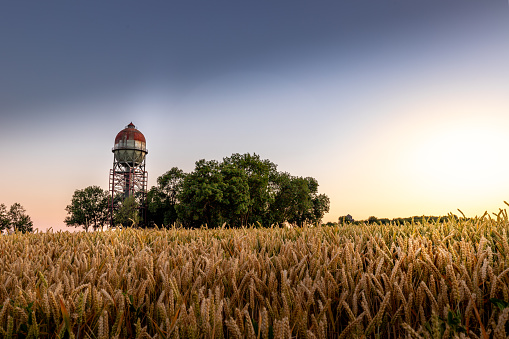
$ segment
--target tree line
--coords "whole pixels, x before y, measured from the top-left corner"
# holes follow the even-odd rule
[[[33,223],[30,217],[26,213],[26,211],[22,205],[18,203],[14,203],[8,210],[6,205],[2,203],[0,206],[0,233],[7,232],[9,233],[14,232],[20,232],[24,233],[29,232],[33,232]]]
[[[157,184],[148,191],[146,201],[146,215],[145,226],[168,226],[176,223],[186,227],[194,228],[203,226],[214,227],[222,226],[235,227],[250,225],[280,225],[286,222],[299,226],[319,223],[329,209],[330,201],[326,195],[318,193],[318,182],[315,178],[293,176],[286,172],[278,172],[276,164],[266,159],[261,159],[258,154],[235,154],[220,161],[202,159],[195,163],[195,169],[189,174],[175,167],[158,177]],[[108,207],[110,199],[109,193],[96,186],[92,186],[75,191],[70,205],[66,207],[68,214],[65,223],[72,226],[97,229],[108,223]],[[131,197],[120,203],[113,222],[115,226],[137,225],[140,220],[136,197]]]
[[[121,196],[114,197],[114,204],[120,208],[114,210],[114,214],[112,219],[110,207],[111,203],[110,193],[98,186],[89,186],[83,189],[79,189],[74,191],[70,204],[66,206],[67,215],[64,222],[67,226],[82,227],[85,231],[103,229],[105,225],[116,226],[138,225],[141,218],[139,211],[140,207],[135,197],[129,197],[123,200]]]
[[[340,216],[337,223],[333,222],[328,222],[327,225],[331,226],[335,225],[350,224],[370,224],[374,223],[384,225],[403,225],[415,222],[443,223],[452,220],[459,221],[461,218],[454,214],[450,214],[446,216],[415,216],[402,218],[400,217],[391,219],[387,218],[378,218],[374,216],[370,216],[367,220],[354,220],[352,216],[349,214],[345,216]],[[467,218],[463,217],[463,220],[469,220],[472,218]]]

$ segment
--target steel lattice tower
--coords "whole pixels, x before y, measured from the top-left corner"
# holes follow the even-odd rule
[[[118,204],[130,196],[134,196],[140,208],[140,213],[143,225],[146,220],[146,204],[145,200],[146,196],[148,175],[145,169],[146,156],[148,152],[144,135],[136,128],[132,121],[128,126],[117,134],[112,152],[114,153],[113,167],[110,171],[109,180],[109,190],[111,195],[110,206],[110,225],[113,226],[113,221],[114,211],[118,208]]]

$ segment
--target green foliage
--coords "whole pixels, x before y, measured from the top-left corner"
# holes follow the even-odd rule
[[[147,204],[148,208],[147,215],[147,219],[159,226],[175,224],[178,218],[176,208],[178,201],[177,197],[182,188],[182,183],[185,177],[185,173],[181,170],[175,167],[173,168],[161,176],[157,180],[157,186],[152,187],[147,194]]]
[[[149,221],[165,226],[177,222],[189,227],[198,227],[205,225],[212,227],[223,225],[234,227],[257,224],[267,225],[280,224],[286,221],[299,225],[306,223],[319,223],[329,208],[329,198],[325,195],[317,193],[318,183],[314,178],[294,177],[287,173],[280,173],[276,171],[277,166],[268,160],[263,160],[257,155],[245,154],[234,154],[230,157],[224,158],[222,162],[201,160],[197,161],[193,172],[186,174],[177,168],[173,168],[158,179],[158,187],[152,187],[148,194]]]
[[[139,205],[134,196],[130,196],[125,199],[119,207],[117,211],[114,216],[114,225],[121,225],[125,227],[132,226],[138,226],[141,220],[139,209]]]
[[[219,172],[223,183],[222,188],[222,196],[220,210],[222,220],[220,221],[234,227],[239,227],[247,223],[248,213],[251,202],[248,181],[248,177],[244,169],[237,167],[232,164],[225,164],[221,164]]]
[[[506,308],[509,307],[509,302],[504,300],[493,298],[491,298],[490,301],[492,303],[495,305],[502,311]]]
[[[108,208],[109,202],[109,193],[96,186],[90,186],[80,190],[76,190],[73,195],[71,202],[72,203],[65,208],[68,214],[64,221],[68,226],[83,227],[87,232],[91,226],[95,230],[101,227],[101,228],[107,223],[109,214]]]
[[[275,181],[278,176],[277,166],[267,159],[262,160],[259,155],[255,154],[252,155],[248,153],[242,155],[238,153],[223,159],[223,164],[232,166],[244,172],[247,180],[248,192],[249,196],[248,200],[247,211],[243,218],[242,223],[250,225],[258,223],[263,224],[270,224],[271,220],[269,206],[274,203],[274,198]]]
[[[10,208],[8,215],[10,220],[13,231],[18,231],[24,233],[29,232],[33,232],[33,223],[30,217],[26,213],[26,209],[18,203],[14,203]]]
[[[194,227],[198,227],[204,224],[210,225],[221,223],[220,213],[220,209],[222,201],[223,191],[222,193],[223,183],[222,178],[219,173],[218,163],[215,161],[198,160],[196,163],[195,171],[187,175],[182,184],[182,190],[178,196],[180,202],[177,206],[177,213],[181,221],[187,226]]]
[[[312,217],[309,221],[314,224],[322,222],[321,221],[321,220],[325,214],[329,211],[330,207],[330,199],[325,194],[321,194],[317,195],[315,193],[312,199],[313,209],[312,214],[313,212]]]
[[[447,318],[445,319],[435,314],[433,314],[430,320],[424,324],[425,329],[427,330],[429,334],[439,338],[443,338],[445,333],[447,328],[454,333],[457,337],[459,333],[466,333],[466,329],[464,325],[462,325],[463,321],[462,316],[460,310],[454,311],[449,310],[447,314]]]
[[[27,322],[20,325],[18,332],[22,337],[38,337],[38,330],[35,317],[35,313],[33,309],[34,303],[35,302],[29,302],[26,307],[22,305],[15,305],[18,307],[24,310],[26,315],[27,313],[28,315]]]
[[[8,230],[10,226],[10,221],[8,215],[7,207],[3,203],[1,204],[0,205],[0,232],[6,230]]]
[[[378,222],[378,218],[374,216],[370,216],[368,219],[368,223],[376,223]]]
[[[461,314],[459,310],[455,311],[457,312],[451,311],[448,312],[447,321],[446,321],[453,331],[453,333],[466,333],[466,329],[465,328],[462,324],[462,318]]]
[[[489,301],[498,307],[500,311],[504,311],[504,309],[509,307],[509,302],[504,300],[494,298],[490,298]],[[506,321],[504,327],[506,335],[509,336],[509,321]]]
[[[436,223],[446,223],[452,221],[458,221],[459,219],[456,215],[452,214],[446,216],[416,216],[401,218],[402,217],[392,219],[386,218],[378,218],[374,216],[370,216],[367,220],[355,220],[351,219],[350,223],[358,225],[364,223],[375,223],[383,225],[397,225],[401,226],[416,223],[418,222],[421,223],[431,222]],[[342,220],[347,220],[349,215],[345,216],[339,217],[339,223],[342,223]],[[470,220],[468,217],[463,220]]]
[[[280,173],[275,180],[276,191],[274,201],[271,206],[270,210],[272,219],[272,223],[280,224],[286,221],[301,226],[305,223],[318,223],[329,209],[330,202],[328,197],[324,195],[317,195],[318,182],[313,178],[292,177],[289,173]]]
[[[415,216],[404,218],[398,218],[392,219],[392,223],[396,224],[403,225],[406,223],[423,222],[428,222],[443,223],[448,222],[452,220],[458,221],[459,219],[456,215],[452,214],[451,214],[447,216]],[[388,225],[391,222],[387,222]]]
[[[0,232],[5,230],[15,232],[17,231],[22,233],[33,232],[33,223],[30,218],[26,213],[26,211],[23,206],[18,203],[14,203],[8,211],[7,208],[4,204],[0,204]]]

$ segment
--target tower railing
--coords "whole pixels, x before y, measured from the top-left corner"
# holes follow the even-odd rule
[[[146,153],[148,153],[148,149],[145,147],[139,148],[141,147],[123,146],[116,145],[112,148],[112,152],[114,152],[116,150],[129,150],[142,151]]]

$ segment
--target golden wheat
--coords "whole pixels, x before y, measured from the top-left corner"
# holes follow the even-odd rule
[[[128,229],[102,232],[14,234],[0,237],[0,336],[7,338],[41,337],[102,338],[334,338],[368,337],[379,338],[505,337],[509,313],[509,266],[508,223],[506,214],[501,212],[496,220],[488,217],[442,223],[414,222],[399,226],[370,224],[285,229],[279,228],[207,229],[191,230],[176,228],[153,230]]]

